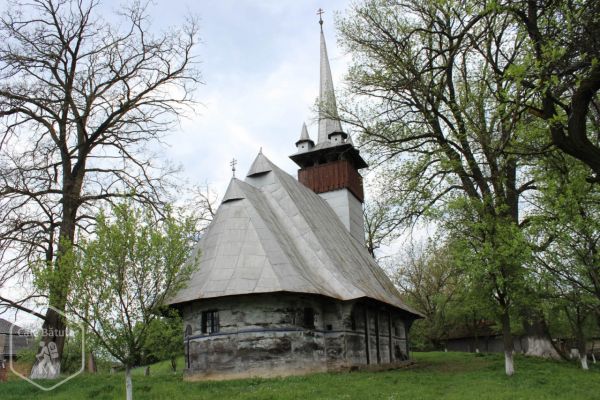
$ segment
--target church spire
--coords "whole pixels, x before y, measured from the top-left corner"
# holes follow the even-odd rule
[[[318,144],[324,143],[329,141],[329,135],[335,132],[342,132],[340,121],[337,118],[338,114],[331,71],[327,51],[325,40],[322,27],[323,22],[321,16],[323,11],[319,8],[319,22],[321,27],[320,36],[320,87],[318,107],[319,109],[319,123]]]
[[[323,22],[321,16],[323,12],[320,8],[318,14],[321,27],[320,36],[320,80],[318,126],[318,143],[314,145],[304,124],[302,129],[300,139],[296,142],[297,152],[289,157],[300,167],[298,171],[298,181],[321,196],[333,209],[351,234],[359,243],[364,244],[365,235],[364,230],[362,204],[364,200],[364,192],[362,179],[359,170],[368,166],[345,132],[343,132],[338,116],[331,71],[322,26]]]

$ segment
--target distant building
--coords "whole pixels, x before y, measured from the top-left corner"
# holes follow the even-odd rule
[[[464,326],[458,327],[452,330],[444,341],[446,350],[450,351],[461,352],[502,353],[504,352],[503,336],[499,328],[492,321],[480,321],[474,326]],[[541,357],[559,359],[559,354],[555,347],[561,345],[558,343],[553,344],[548,338],[542,335],[513,335],[514,352]]]
[[[34,338],[30,331],[13,324],[6,320],[0,318],[0,360],[15,359],[18,355],[19,351],[31,347],[34,341]],[[11,347],[11,339],[12,341],[12,350]]]
[[[170,300],[171,305],[181,310],[184,319],[186,371],[187,378],[222,379],[255,376],[272,376],[347,369],[376,364],[394,366],[409,360],[409,330],[413,321],[422,316],[403,303],[396,288],[370,255],[365,247],[362,209],[363,185],[359,170],[367,166],[338,120],[332,80],[324,37],[321,29],[321,67],[319,132],[316,144],[311,139],[305,125],[296,144],[297,152],[290,158],[300,166],[297,180],[283,171],[259,152],[244,181],[233,178],[212,223],[198,244],[194,254],[200,254],[199,268],[191,277],[187,287]]]

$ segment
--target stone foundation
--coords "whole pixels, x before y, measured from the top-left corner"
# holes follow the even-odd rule
[[[295,375],[319,372],[350,370],[366,366],[386,366],[391,367],[405,365],[408,358],[406,328],[413,321],[406,321],[398,310],[385,304],[370,300],[342,301],[321,296],[289,293],[272,293],[225,297],[198,301],[182,307],[185,328],[188,335],[184,338],[186,361],[185,378],[189,380],[210,379],[214,380]],[[219,331],[210,334],[202,332],[202,312],[211,310],[219,313]],[[308,315],[314,315],[314,319],[305,317],[307,310],[312,310]]]

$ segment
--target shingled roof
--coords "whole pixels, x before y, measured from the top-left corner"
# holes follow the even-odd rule
[[[354,239],[326,201],[275,165],[261,153],[257,157],[245,181],[233,178],[213,221],[195,249],[192,258],[200,252],[199,267],[192,275],[187,286],[169,301],[171,305],[202,299],[255,293],[292,292],[318,294],[342,300],[348,300],[366,297],[381,301],[415,315],[420,315],[401,301],[397,290],[363,245]]]
[[[0,318],[0,334],[11,334],[15,335],[22,334],[30,335],[31,333],[27,330],[6,320],[7,319]],[[12,328],[12,333],[11,330],[11,326]]]
[[[30,331],[12,323],[4,319],[0,318],[0,362],[7,356],[15,356],[21,350],[28,347],[33,341],[33,336]],[[11,340],[12,342],[12,348],[11,345]]]

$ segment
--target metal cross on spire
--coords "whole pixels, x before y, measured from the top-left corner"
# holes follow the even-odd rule
[[[235,178],[235,173],[236,169],[237,161],[234,157],[230,163],[230,165],[232,169],[233,178]]]
[[[321,31],[322,29],[323,24],[322,15],[323,15],[325,11],[321,8],[320,7],[317,11],[317,15],[319,15],[319,23],[321,26]]]

